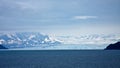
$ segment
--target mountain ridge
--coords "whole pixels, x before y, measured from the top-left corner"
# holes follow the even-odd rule
[[[0,44],[9,48],[14,48],[19,47],[17,48],[21,47],[25,47],[38,46],[45,44],[50,44],[48,45],[56,44],[60,44],[62,43],[57,40],[53,39],[51,39],[48,35],[44,35],[40,33],[32,32],[20,32],[18,33],[8,33],[4,34],[6,33],[1,33],[0,36]]]

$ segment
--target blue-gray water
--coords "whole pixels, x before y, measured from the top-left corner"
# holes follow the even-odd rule
[[[120,51],[118,50],[2,50],[4,51],[0,51],[0,68],[120,68]]]

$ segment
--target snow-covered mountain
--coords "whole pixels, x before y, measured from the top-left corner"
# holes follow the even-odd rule
[[[24,47],[38,46],[42,46],[42,44],[51,45],[55,44],[59,44],[61,43],[57,40],[51,38],[47,35],[44,35],[40,33],[32,32],[22,32],[20,33],[0,33],[0,44],[5,46],[9,48]]]
[[[67,35],[61,36],[55,36],[55,38],[59,40],[64,44],[99,44],[100,45],[105,44],[109,44],[114,43],[118,41],[120,41],[120,34],[105,34],[107,35],[103,34],[90,34],[86,35],[75,35],[71,36],[73,35],[69,36],[68,35],[66,36]]]
[[[40,33],[34,32],[19,32],[17,33],[0,33],[0,45],[2,45],[8,48],[19,48],[23,47],[21,48],[30,47],[37,47],[37,46],[42,48],[46,48],[53,47],[54,50],[54,48],[58,48],[58,49],[62,47],[63,48],[67,46],[66,44],[77,44],[81,45],[80,47],[82,48],[81,46],[83,45],[84,45],[83,48],[85,45],[104,45],[106,46],[112,43],[114,43],[118,41],[120,41],[120,34],[110,34],[106,35],[102,34],[97,34],[81,35],[63,35],[59,36],[45,35]],[[62,44],[64,46],[59,45],[61,46],[55,46],[58,44]],[[74,45],[70,45],[73,47],[74,47]],[[69,48],[71,47],[69,46],[68,46]],[[76,48],[78,47],[76,46],[75,46]]]

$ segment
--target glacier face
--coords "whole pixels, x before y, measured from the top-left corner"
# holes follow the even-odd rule
[[[55,39],[51,39],[48,35],[44,35],[40,33],[34,32],[20,32],[22,33],[18,32],[20,33],[1,33],[0,36],[0,44],[5,46],[9,48],[14,48],[25,47],[38,46],[42,46],[43,44],[47,45],[58,44],[62,43],[57,40],[57,42]]]

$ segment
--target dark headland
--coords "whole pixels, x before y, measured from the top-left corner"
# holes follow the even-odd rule
[[[1,45],[0,45],[0,49],[9,49],[5,47]]]
[[[120,42],[116,42],[118,43],[111,44],[104,49],[106,50],[120,50]]]

